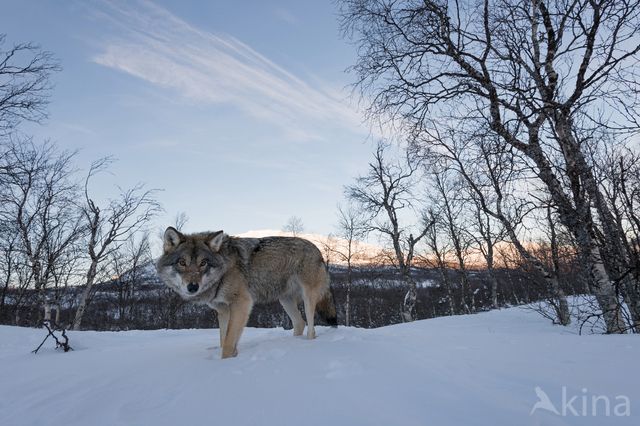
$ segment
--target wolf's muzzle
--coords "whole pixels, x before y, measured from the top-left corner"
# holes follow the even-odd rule
[[[188,292],[193,294],[197,292],[199,288],[199,284],[194,282],[193,282],[189,284],[188,284],[187,288]]]

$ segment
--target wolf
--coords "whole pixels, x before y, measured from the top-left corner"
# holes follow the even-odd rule
[[[157,273],[167,286],[171,288],[185,299],[200,304],[205,304],[217,311],[220,325],[220,343],[223,358],[236,357],[238,342],[249,317],[252,307],[256,303],[265,303],[278,300],[292,320],[294,336],[302,335],[305,325],[297,305],[303,299],[307,322],[307,339],[315,339],[314,316],[316,308],[329,325],[337,328],[337,318],[328,269],[318,248],[307,240],[295,237],[244,238],[230,236],[221,231],[185,235],[170,226],[164,233],[163,254],[157,262]]]

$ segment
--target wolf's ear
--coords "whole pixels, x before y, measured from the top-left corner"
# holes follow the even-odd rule
[[[179,245],[186,240],[184,236],[178,231],[172,227],[168,227],[164,234],[164,253],[168,254],[176,250]]]
[[[210,248],[213,252],[218,252],[223,241],[225,235],[222,230],[214,233],[210,233],[207,237],[206,243]]]

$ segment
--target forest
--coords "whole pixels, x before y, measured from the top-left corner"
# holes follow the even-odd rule
[[[345,205],[339,207],[335,236],[347,242],[338,249],[327,246],[324,254],[331,267],[336,298],[345,326],[372,327],[446,315],[471,314],[504,306],[530,304],[555,323],[566,325],[577,319],[610,334],[640,332],[640,183],[638,53],[639,3],[612,1],[516,1],[482,2],[338,0],[341,35],[354,46],[358,57],[350,71],[355,77],[351,93],[363,103],[369,124],[378,131],[369,168],[344,187]],[[75,152],[61,151],[53,142],[36,143],[18,130],[22,121],[40,122],[46,118],[51,86],[48,78],[62,69],[54,56],[31,43],[0,50],[0,323],[35,326],[43,319],[55,321],[67,328],[102,330],[215,326],[215,317],[206,309],[187,305],[160,285],[153,276],[154,234],[150,224],[162,210],[153,190],[139,184],[121,188],[119,196],[100,204],[90,188],[95,175],[108,172],[112,157],[98,159],[82,174],[74,162]],[[249,326],[289,326],[278,305],[255,308]],[[385,258],[358,262],[357,242],[376,241],[385,251]],[[175,217],[176,227],[186,218]],[[578,295],[588,302],[574,303]]]

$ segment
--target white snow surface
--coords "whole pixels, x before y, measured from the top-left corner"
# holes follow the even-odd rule
[[[640,425],[640,369],[638,365],[639,335],[578,335],[573,327],[555,326],[534,312],[516,308],[470,315],[432,319],[374,329],[318,327],[315,341],[293,336],[291,330],[246,328],[242,336],[237,358],[221,360],[217,329],[110,332],[67,332],[74,352],[55,351],[55,343],[50,338],[36,355],[30,352],[44,339],[47,330],[0,326],[0,425],[446,425]],[[558,413],[533,406],[541,401],[536,392],[537,386],[546,394]],[[604,398],[598,399],[594,417],[592,398],[602,396],[610,401],[610,413],[606,416]]]

